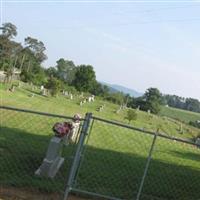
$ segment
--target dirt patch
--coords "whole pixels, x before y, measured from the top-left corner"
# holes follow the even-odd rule
[[[57,193],[42,193],[38,191],[31,190],[22,188],[6,187],[0,187],[0,200],[59,200],[61,199],[61,195]],[[82,198],[75,196],[70,195],[69,200],[90,200],[88,199]]]

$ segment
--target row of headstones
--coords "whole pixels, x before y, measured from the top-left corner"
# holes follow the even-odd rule
[[[127,109],[127,107],[124,103],[124,105],[122,105],[119,107],[120,108],[116,110],[117,115],[121,110]]]
[[[70,100],[73,100],[74,97],[72,93],[64,90],[62,92],[63,95],[69,97]]]
[[[90,96],[85,98],[84,100],[80,101],[80,106],[81,106],[86,103],[88,103],[86,102],[90,103],[95,101],[95,96],[93,95]]]
[[[101,105],[101,106],[97,108],[97,111],[102,112],[105,107],[105,104]]]

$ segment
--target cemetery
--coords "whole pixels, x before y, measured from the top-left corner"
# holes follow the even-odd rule
[[[1,98],[0,105],[0,200],[138,200],[200,200],[200,122],[199,69],[197,65],[199,61],[198,46],[198,19],[199,12],[198,1],[173,2],[167,1],[105,1],[95,0],[74,2],[66,0],[54,3],[49,1],[25,1],[1,0],[0,7],[0,94]]]
[[[17,180],[17,187],[23,186],[24,188],[27,185],[32,188],[40,188],[40,190],[56,191],[65,184],[63,177],[66,171],[69,171],[69,162],[78,137],[80,136],[73,133],[71,139],[64,137],[58,137],[51,128],[58,122],[66,122],[72,120],[52,119],[35,115],[31,117],[29,114],[11,113],[3,117],[3,133],[8,133],[4,135],[7,139],[18,138],[17,135],[20,135],[20,139],[17,144],[13,143],[8,144],[11,149],[16,146],[15,154],[13,155],[13,161],[9,160],[10,164],[17,173],[12,175],[13,179]],[[57,97],[43,96],[40,92],[40,88],[35,89],[33,94],[32,86],[25,85],[15,88],[14,94],[1,87],[1,91],[5,98],[3,99],[2,104],[13,107],[22,107],[21,103],[23,100],[23,109],[27,109],[63,115],[74,116],[74,113],[80,113],[81,117],[87,112],[91,112],[96,116],[111,120],[114,122],[120,122],[124,124],[128,123],[124,118],[126,115],[127,110],[118,105],[110,103],[96,97],[94,102],[85,101],[84,105],[80,106],[80,98],[76,95],[73,99],[67,98],[62,93]],[[88,157],[91,163],[95,163],[95,173],[91,178],[91,169],[87,167],[82,175],[87,176],[87,178],[77,180],[83,188],[90,185],[90,189],[96,191],[100,192],[100,188],[90,184],[94,175],[99,184],[106,182],[103,178],[98,176],[103,168],[100,155],[104,155],[107,160],[112,160],[117,156],[124,152],[132,152],[135,144],[134,150],[137,154],[132,153],[135,158],[132,164],[134,168],[124,168],[129,177],[136,168],[140,172],[140,165],[145,162],[145,158],[143,142],[148,150],[149,139],[134,135],[134,140],[131,139],[132,135],[129,131],[122,137],[121,133],[124,131],[116,127],[106,127],[97,123],[92,129],[93,134],[87,146],[89,155],[96,151],[96,159],[92,157]],[[160,154],[156,156],[157,163],[156,166],[162,166],[162,162],[166,163],[166,158],[177,173],[188,171],[193,168],[198,169],[198,161],[192,160],[187,156],[184,161],[178,158],[178,152],[184,152],[186,156],[187,152],[194,156],[198,155],[198,149],[191,148],[188,146],[172,142],[174,143],[169,143],[171,154]],[[173,119],[159,117],[149,117],[154,115],[137,110],[138,119],[130,123],[144,131],[155,131],[161,123],[160,131],[173,136],[180,137],[180,123]],[[31,168],[29,174],[30,178],[26,180],[20,177],[19,169],[22,169],[22,173],[27,174],[26,170],[27,164],[23,161],[22,151],[26,155],[30,155],[26,159],[34,157]],[[198,135],[198,130],[183,123],[181,128],[183,132],[181,135],[182,138],[192,139],[194,134]],[[120,179],[115,181],[119,186],[122,179],[121,176],[125,176],[124,172],[121,172],[121,167],[120,163],[113,162],[112,164],[108,161],[111,171],[108,168],[108,173],[113,174],[113,168],[122,174],[118,175]],[[168,152],[168,144],[161,141],[158,143],[160,151]],[[10,168],[4,168],[4,172],[1,176],[2,180],[6,181],[6,171],[10,173]],[[160,176],[164,176],[161,171],[153,179],[160,183]],[[122,142],[123,140],[123,145],[115,144],[114,134]],[[186,162],[190,168],[179,167],[182,162]],[[108,149],[114,152],[108,158],[106,157]],[[129,163],[131,158],[124,153],[124,158]],[[114,111],[120,108],[121,110],[117,115]],[[101,144],[100,149],[95,149],[95,146]],[[108,184],[115,185],[115,183],[107,180]],[[118,193],[124,194],[122,190],[118,188]],[[170,177],[170,172],[165,171],[166,175]],[[162,189],[159,194],[163,196],[164,192]],[[13,163],[18,158],[20,163]],[[152,187],[146,189],[152,192]],[[9,156],[8,151],[4,156]],[[176,171],[176,165],[180,168]],[[40,179],[40,185],[36,184]],[[111,189],[115,192],[115,186]],[[176,181],[182,182],[181,178]],[[144,158],[139,160],[138,156]],[[23,163],[24,168],[19,164]],[[75,126],[78,130],[79,125]],[[34,94],[33,98],[29,97]],[[195,176],[199,176],[194,172]],[[108,193],[110,191],[104,190]]]
[[[59,170],[65,159],[62,157],[63,147],[65,144],[66,146],[71,142],[75,143],[78,139],[79,133],[80,119],[81,119],[79,115],[77,113],[72,121],[73,122],[56,123],[53,127],[53,132],[54,130],[55,134],[51,139],[49,143],[48,150],[47,149],[46,155],[41,166],[36,170],[35,174],[39,176],[46,176],[52,178],[54,178],[57,173]]]

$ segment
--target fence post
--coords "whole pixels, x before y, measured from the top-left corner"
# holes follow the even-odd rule
[[[155,142],[157,138],[157,133],[155,133],[151,146],[151,148],[150,148],[148,157],[145,168],[143,176],[140,184],[139,191],[138,191],[136,200],[139,200],[140,198],[141,193],[143,188],[144,183],[149,167],[149,166],[151,159],[155,143]]]
[[[70,171],[64,195],[64,199],[62,200],[67,200],[68,197],[71,190],[71,189],[74,179],[78,166],[80,160],[82,147],[84,143],[85,135],[86,137],[89,128],[90,122],[92,115],[92,113],[86,113],[83,125],[81,131],[79,140],[76,151],[73,161]]]

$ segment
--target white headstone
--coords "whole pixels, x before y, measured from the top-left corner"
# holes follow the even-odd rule
[[[71,139],[74,143],[75,142],[78,140],[79,136],[79,132],[80,122],[73,122],[73,127],[71,135]]]

